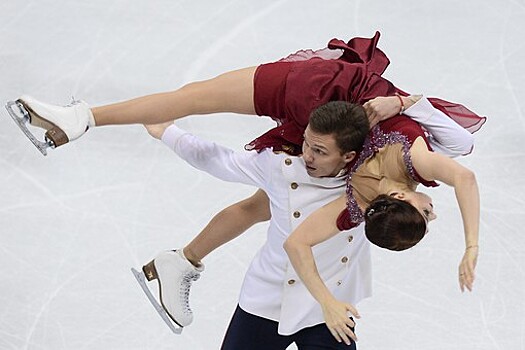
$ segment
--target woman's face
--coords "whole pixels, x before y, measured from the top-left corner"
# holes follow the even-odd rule
[[[393,190],[387,194],[397,199],[405,201],[409,203],[417,209],[425,219],[427,223],[437,218],[437,216],[434,212],[434,208],[433,206],[431,197],[421,192],[402,190]]]

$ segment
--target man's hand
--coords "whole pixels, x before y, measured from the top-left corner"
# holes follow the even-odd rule
[[[410,107],[422,97],[421,95],[412,95],[407,97],[401,96],[377,97],[366,102],[363,106],[368,117],[371,128],[378,123],[401,113],[402,107],[406,109]],[[401,104],[401,100],[403,101],[403,105]]]
[[[173,124],[173,121],[168,122],[159,124],[152,124],[148,125],[144,124],[144,126],[147,130],[150,135],[155,138],[160,140],[161,139],[164,132],[167,128]]]
[[[366,102],[363,106],[367,114],[370,123],[370,127],[374,126],[378,123],[389,118],[399,114],[401,108],[401,104],[399,98],[395,96],[391,96],[387,97],[377,97],[373,99]]]
[[[326,324],[329,330],[336,340],[339,342],[343,341],[347,345],[351,344],[350,338],[356,343],[357,338],[351,328],[355,326],[355,324],[349,317],[349,313],[355,317],[360,318],[359,314],[356,308],[349,304],[341,302],[335,299],[331,299],[330,301],[321,304]]]

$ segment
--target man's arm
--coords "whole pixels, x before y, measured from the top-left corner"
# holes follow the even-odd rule
[[[474,144],[474,136],[441,111],[433,107],[431,103],[424,96],[412,96],[399,96],[377,97],[365,103],[364,107],[370,120],[372,125],[399,113],[403,110],[403,113],[424,127],[430,134],[429,142],[434,150],[450,157],[454,157],[467,154],[471,152]]]
[[[161,140],[166,145],[190,165],[215,177],[228,182],[236,182],[264,188],[266,183],[271,180],[271,176],[265,173],[264,169],[268,169],[269,165],[267,162],[269,159],[267,154],[263,153],[249,152],[237,152],[209,141],[201,139],[179,128],[173,124],[166,125]],[[147,128],[151,135],[156,137],[150,130],[148,126]]]
[[[433,149],[438,152],[450,157],[454,157],[468,154],[472,151],[474,144],[474,136],[467,130],[462,127],[441,111],[433,107],[431,103],[425,97],[421,97],[417,102],[405,110],[404,114],[408,116],[428,130],[431,136],[429,140]]]

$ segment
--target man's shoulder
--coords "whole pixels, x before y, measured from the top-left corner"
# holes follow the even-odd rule
[[[260,162],[257,163],[265,164],[269,168],[264,170],[269,171],[274,171],[278,169],[285,171],[298,171],[296,170],[292,170],[298,167],[302,169],[304,168],[304,164],[301,157],[292,155],[282,151],[275,151],[271,148],[267,148],[259,151]]]

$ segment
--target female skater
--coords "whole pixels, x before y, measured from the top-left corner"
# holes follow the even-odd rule
[[[431,199],[427,195],[415,191],[419,182],[427,186],[437,185],[432,181],[437,180],[454,187],[463,219],[466,249],[459,267],[459,283],[462,291],[466,288],[471,291],[478,253],[479,209],[479,195],[474,173],[449,158],[431,151],[423,133],[417,124],[412,121],[395,117],[381,123],[372,130],[357,161],[352,167],[347,179],[347,194],[311,214],[288,238],[284,245],[294,269],[312,295],[321,305],[327,326],[332,334],[337,340],[347,342],[352,333],[349,327],[353,327],[353,321],[348,319],[348,312],[352,309],[349,304],[337,300],[319,275],[312,250],[314,246],[329,239],[341,231],[354,227],[364,220],[366,237],[373,243],[381,247],[398,251],[412,247],[426,234],[428,222],[435,218]],[[420,209],[420,215],[414,214],[413,207]]]

